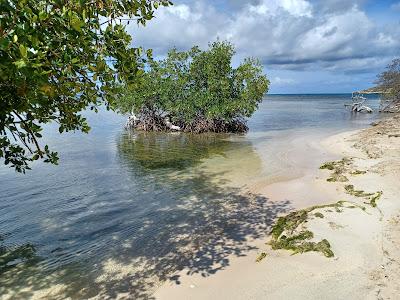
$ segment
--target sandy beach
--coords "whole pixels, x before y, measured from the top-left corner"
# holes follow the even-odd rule
[[[398,184],[400,179],[400,116],[393,116],[366,129],[338,134],[322,141],[320,145],[331,155],[340,159],[345,158],[339,170],[335,168],[321,170],[317,168],[311,169],[302,177],[294,180],[256,187],[258,191],[273,201],[302,198],[303,207],[295,207],[301,210],[311,205],[335,203],[342,200],[341,207],[334,209],[327,207],[314,209],[302,226],[313,233],[313,240],[318,241],[323,239],[328,241],[335,256],[328,258],[318,252],[310,252],[294,255],[288,250],[272,250],[268,243],[271,237],[267,236],[247,242],[256,248],[241,257],[233,256],[229,258],[229,264],[216,273],[206,276],[199,274],[190,274],[185,269],[174,275],[180,280],[168,281],[158,289],[154,295],[156,299],[343,299],[396,299],[400,293],[400,188]],[[255,262],[262,252],[267,256],[259,262]]]

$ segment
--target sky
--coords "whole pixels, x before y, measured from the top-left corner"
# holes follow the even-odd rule
[[[163,57],[170,48],[176,47],[180,50],[187,50],[196,44],[205,50],[209,42],[217,40],[228,40],[236,46],[234,66],[246,57],[257,57],[263,64],[265,73],[271,82],[270,93],[343,93],[359,90],[373,86],[376,77],[394,57],[400,57],[400,0],[259,0],[172,0],[174,6],[158,9],[154,18],[144,27],[130,24],[128,30],[132,36],[134,45],[153,49],[156,56]]]

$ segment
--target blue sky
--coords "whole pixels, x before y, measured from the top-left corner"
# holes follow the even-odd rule
[[[184,51],[194,45],[206,48],[208,43],[217,39],[230,40],[237,48],[235,63],[248,56],[259,58],[263,64],[265,72],[271,81],[271,93],[337,93],[363,89],[372,86],[377,74],[395,57],[400,56],[400,0],[375,0],[230,0],[175,0],[172,7],[159,9],[156,13],[156,18],[152,20],[144,27],[130,25],[129,30],[133,37],[133,44],[155,49],[155,55],[162,56],[174,46]]]

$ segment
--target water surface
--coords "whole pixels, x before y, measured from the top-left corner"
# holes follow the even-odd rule
[[[48,127],[46,140],[52,148],[60,153],[60,166],[54,166],[38,163],[25,175],[17,174],[6,166],[0,166],[0,296],[5,299],[39,297],[60,299],[67,297],[75,299],[95,297],[103,299],[119,297],[147,298],[161,280],[171,279],[179,283],[179,278],[173,277],[173,272],[185,267],[191,272],[210,276],[219,270],[228,266],[230,257],[244,255],[252,248],[245,241],[262,236],[277,215],[291,208],[292,202],[272,202],[264,196],[245,191],[242,186],[256,178],[276,176],[279,172],[286,172],[284,159],[279,159],[277,150],[285,146],[285,137],[317,132],[327,134],[366,126],[379,115],[353,115],[344,109],[343,104],[349,100],[350,94],[338,95],[273,95],[266,98],[249,122],[250,131],[247,135],[136,133],[123,131],[125,117],[104,110],[97,114],[87,113],[92,130],[89,134],[74,133],[62,135]],[[377,98],[370,98],[368,105],[378,108]]]

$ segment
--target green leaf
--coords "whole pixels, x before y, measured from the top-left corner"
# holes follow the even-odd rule
[[[39,14],[39,20],[42,21],[46,19],[47,17],[47,13],[44,11],[40,11]]]
[[[22,68],[26,66],[26,64],[25,60],[21,59],[14,62],[14,64],[18,69]]]
[[[70,22],[71,25],[74,30],[81,32],[81,28],[84,24],[79,18],[74,15],[73,15]]]
[[[26,59],[27,57],[27,48],[22,44],[19,45],[19,50],[22,57]]]

